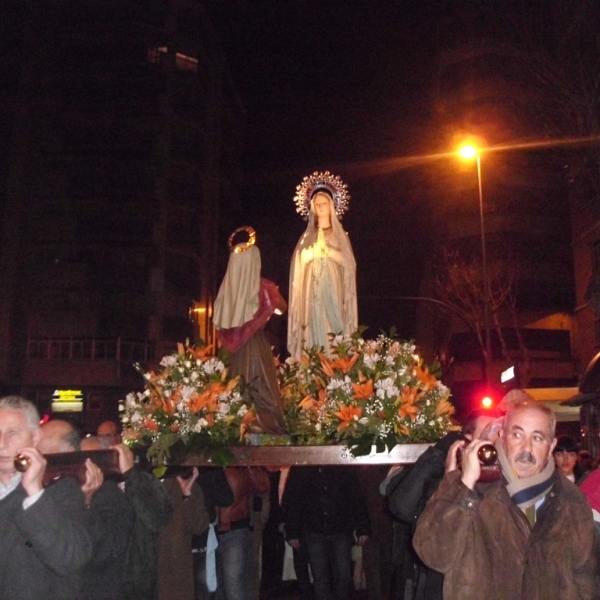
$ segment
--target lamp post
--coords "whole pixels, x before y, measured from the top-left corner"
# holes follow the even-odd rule
[[[485,358],[484,362],[485,370],[485,380],[488,385],[491,383],[491,378],[490,367],[492,359],[491,337],[490,316],[490,304],[489,285],[487,267],[487,260],[484,213],[483,201],[481,167],[481,158],[480,153],[475,146],[467,144],[461,147],[458,151],[459,156],[466,160],[476,159],[477,168],[480,220],[481,242],[482,272],[482,276],[484,296],[484,318],[485,340]]]

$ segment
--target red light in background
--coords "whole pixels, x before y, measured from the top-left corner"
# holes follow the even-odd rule
[[[486,397],[482,398],[481,403],[482,408],[487,409],[493,408],[492,407],[494,403],[493,400],[488,396],[484,396]]]

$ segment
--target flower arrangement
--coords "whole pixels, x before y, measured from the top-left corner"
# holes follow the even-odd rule
[[[431,442],[440,438],[449,429],[454,408],[449,401],[450,392],[415,353],[414,343],[396,341],[392,334],[365,341],[360,330],[351,336],[331,336],[330,356],[325,356],[321,347],[308,348],[298,362],[289,360],[277,366],[289,437],[286,441],[262,435],[263,444],[293,443],[303,445],[344,444],[354,456],[369,454],[374,445],[377,451],[390,450],[397,444]],[[188,453],[203,454],[217,464],[226,465],[233,459],[229,447],[247,443],[250,434],[259,432],[251,397],[252,387],[240,377],[231,378],[228,373],[226,352],[216,357],[211,348],[178,344],[177,351],[164,357],[160,363],[162,370],[145,372],[139,364],[134,365],[144,378],[145,391],[128,393],[120,405],[124,440],[131,445],[148,446],[148,457],[161,465],[175,463]]]
[[[160,363],[162,370],[158,372],[144,372],[139,363],[134,366],[143,375],[145,382],[145,391],[128,393],[120,408],[124,440],[131,445],[149,445],[148,457],[161,464],[188,452],[209,455],[215,464],[226,464],[230,459],[228,447],[244,441],[246,436],[251,430],[255,416],[250,404],[246,387],[239,377],[229,378],[225,356],[218,357],[213,354],[212,347],[200,347],[178,344],[177,351],[164,357]]]
[[[369,454],[374,445],[378,451],[389,450],[399,443],[415,443],[435,441],[445,433],[451,424],[450,417],[455,411],[449,400],[450,393],[415,353],[414,343],[396,341],[392,336],[382,335],[373,340],[363,340],[360,330],[351,336],[331,336],[331,356],[327,358],[319,347],[306,350],[299,362],[287,361],[278,368],[287,421],[297,444],[343,443],[355,456]]]

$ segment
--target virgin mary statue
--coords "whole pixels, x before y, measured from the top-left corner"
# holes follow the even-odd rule
[[[288,350],[292,358],[299,359],[303,350],[317,345],[322,347],[326,355],[330,354],[330,334],[353,334],[357,328],[356,265],[350,241],[339,220],[347,206],[349,198],[345,186],[339,178],[328,173],[317,173],[305,178],[297,188],[296,201],[297,211],[308,216],[308,226],[296,246],[291,262],[288,323]]]

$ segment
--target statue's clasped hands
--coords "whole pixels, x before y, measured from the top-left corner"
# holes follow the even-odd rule
[[[323,233],[320,229],[317,241],[310,246],[303,249],[301,253],[301,260],[303,264],[306,264],[317,258],[326,258],[329,254],[329,247],[326,242]]]

